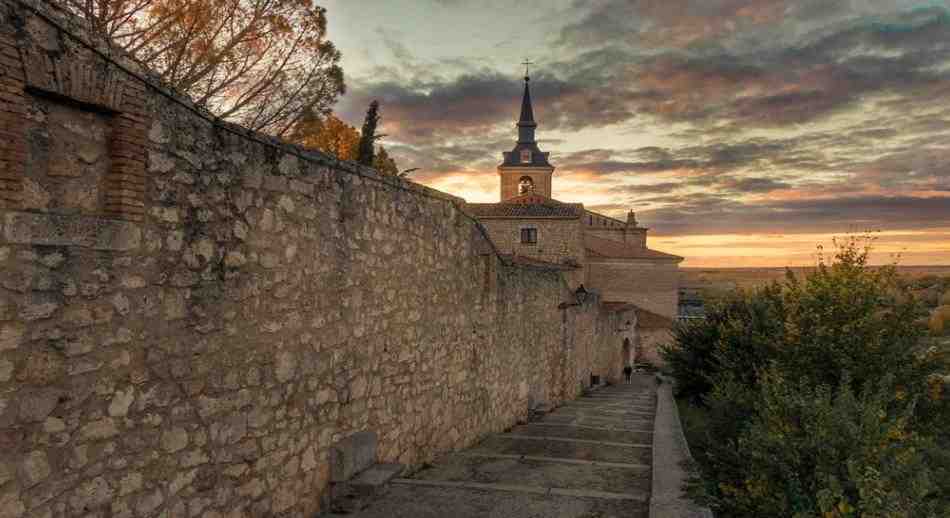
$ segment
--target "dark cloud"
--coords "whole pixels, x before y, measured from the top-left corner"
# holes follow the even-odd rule
[[[692,234],[761,233],[780,231],[791,233],[818,231],[836,233],[908,228],[921,229],[944,228],[950,220],[950,197],[869,196],[775,201],[756,203],[740,202],[713,195],[699,193],[690,195],[657,197],[646,201],[664,203],[669,207],[639,211],[640,217],[661,234],[672,235]]]
[[[781,18],[786,8],[787,0],[667,0],[663,1],[647,0],[608,0],[592,2],[575,2],[575,8],[581,14],[578,20],[563,27],[560,32],[560,42],[576,46],[595,46],[606,40],[619,40],[646,46],[683,47],[702,41],[726,36],[748,27],[773,22]]]
[[[733,177],[721,178],[717,185],[720,188],[736,193],[765,193],[778,190],[791,188],[791,185],[785,182],[775,180],[770,178],[756,177],[737,178]]]
[[[763,139],[751,139],[735,143],[725,143],[683,147],[675,150],[656,147],[647,147],[635,149],[625,153],[601,149],[582,150],[560,157],[559,166],[562,170],[597,175],[665,173],[675,172],[703,177],[723,174],[754,165],[764,160],[771,160],[788,152],[792,145],[792,141],[771,141]]]
[[[611,194],[618,194],[638,196],[642,196],[648,194],[667,194],[680,189],[684,188],[684,184],[679,182],[661,182],[663,183],[628,185],[620,186],[610,189]]]

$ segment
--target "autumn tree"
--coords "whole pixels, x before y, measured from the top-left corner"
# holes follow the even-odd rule
[[[356,129],[332,114],[321,116],[308,110],[302,117],[290,136],[291,141],[310,149],[318,150],[343,160],[356,160],[359,146],[360,134]]]
[[[134,58],[161,76],[166,83],[184,93],[216,115],[252,129],[280,136],[286,136],[307,110],[325,115],[345,89],[338,50],[326,38],[327,25],[326,10],[309,0],[60,0],[55,3],[86,19],[93,32],[110,39]]]
[[[358,161],[361,136],[359,131],[332,114],[321,116],[309,111],[302,116],[288,139],[307,148],[318,150],[343,160]],[[384,174],[399,175],[399,170],[395,162],[383,146],[377,145],[374,150],[373,167]]]

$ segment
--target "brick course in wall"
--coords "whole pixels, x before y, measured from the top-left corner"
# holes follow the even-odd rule
[[[88,47],[69,39],[63,39],[55,29],[29,13],[21,17],[15,12],[10,12],[0,33],[0,105],[3,139],[0,143],[3,170],[0,174],[0,203],[7,208],[20,208],[23,202],[25,164],[30,160],[30,151],[24,131],[29,124],[26,110],[32,97],[43,97],[95,112],[108,114],[112,130],[109,144],[110,168],[97,186],[102,192],[96,205],[96,212],[107,217],[140,222],[144,213],[146,134],[149,123],[145,102],[146,86],[130,78],[110,62],[102,60]],[[58,172],[50,170],[47,174],[54,175]]]
[[[593,373],[616,380],[621,364],[624,314],[608,310],[595,296],[579,306],[560,270],[510,263],[498,256],[481,227],[458,208],[458,198],[213,122],[169,92],[126,73],[31,10],[44,4],[30,0],[0,0],[3,132],[0,223],[0,515],[4,518],[98,516],[277,516],[310,517],[324,505],[330,445],[365,429],[379,434],[379,461],[418,465],[527,418],[529,405],[557,403],[575,397]],[[49,153],[17,141],[27,108],[61,104],[61,116],[109,122],[110,156],[106,178],[66,176],[102,195],[92,211],[61,211],[21,206],[23,184],[42,177]],[[26,88],[19,49],[50,46],[84,63],[82,70],[106,74],[86,85],[107,85],[102,96],[74,82]],[[53,157],[68,169],[73,154]]]

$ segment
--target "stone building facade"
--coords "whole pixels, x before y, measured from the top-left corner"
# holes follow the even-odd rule
[[[671,325],[678,312],[678,265],[684,258],[651,249],[647,245],[647,229],[639,225],[633,212],[623,221],[585,209],[582,204],[563,202],[552,198],[552,180],[554,169],[549,160],[549,154],[540,150],[535,135],[537,126],[531,101],[529,83],[530,79],[526,76],[519,120],[517,124],[518,138],[512,151],[503,153],[503,162],[498,168],[501,195],[499,203],[468,203],[465,209],[483,224],[502,253],[530,258],[575,268],[567,277],[572,287],[582,286],[595,291],[606,301],[623,310],[634,323],[638,317],[651,323],[639,331],[640,341],[634,344],[625,361],[632,361],[637,356],[658,363],[657,345],[668,338]]]
[[[501,253],[458,198],[219,122],[156,81],[148,72],[83,32],[83,26],[41,0],[0,0],[0,387],[0,518],[312,516],[325,505],[330,446],[359,431],[373,431],[379,436],[379,460],[416,466],[525,419],[533,406],[561,404],[589,385],[591,374],[617,380],[626,341],[633,339],[624,314],[595,294],[581,298],[564,277],[573,267]]]

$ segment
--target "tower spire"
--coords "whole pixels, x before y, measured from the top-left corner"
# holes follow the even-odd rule
[[[520,115],[517,124],[518,139],[513,149],[503,153],[503,162],[498,168],[501,181],[501,200],[504,201],[518,196],[526,192],[531,192],[546,197],[551,198],[551,180],[554,168],[549,162],[549,154],[539,148],[535,135],[537,125],[535,121],[530,93],[530,67],[533,63],[527,60],[522,63],[525,67],[524,86]]]
[[[527,60],[521,64],[526,65],[526,70],[524,78],[524,89],[520,117],[517,124],[519,132],[518,143],[531,143],[535,142],[535,129],[537,125],[534,118],[529,85],[530,80],[528,67],[533,64],[531,61]]]

